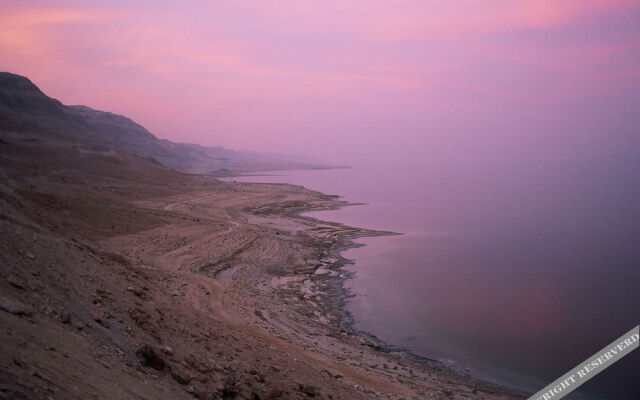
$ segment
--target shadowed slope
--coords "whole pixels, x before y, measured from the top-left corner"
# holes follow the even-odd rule
[[[47,96],[27,78],[6,72],[0,72],[0,131],[57,138],[82,144],[98,144],[111,147],[117,147],[173,170],[196,173],[209,173],[223,171],[247,171],[285,169],[301,169],[322,167],[317,161],[305,162],[294,156],[238,152],[216,146],[211,147],[160,140],[142,126],[124,116],[97,110],[84,106],[65,106],[60,102]]]

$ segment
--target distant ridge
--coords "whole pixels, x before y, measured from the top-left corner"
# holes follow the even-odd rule
[[[224,171],[243,172],[265,170],[324,168],[322,164],[314,161],[306,162],[295,156],[261,153],[239,152],[216,146],[202,146],[195,144],[178,143],[159,139],[143,127],[125,116],[97,110],[81,105],[67,106],[45,94],[26,77],[7,72],[0,72],[0,131],[34,135],[44,138],[64,140],[115,147],[151,161],[156,164],[178,171],[194,173],[214,173]]]
[[[48,97],[35,85],[26,77],[4,72],[0,72],[0,106],[4,107],[6,112],[8,110],[18,113],[43,114],[62,115],[64,107],[59,101]]]

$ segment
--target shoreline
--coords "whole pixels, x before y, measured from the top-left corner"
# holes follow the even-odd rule
[[[212,177],[216,179],[227,179],[235,177],[267,176],[277,176],[277,172],[294,171],[307,171],[322,170],[345,169],[350,169],[354,167],[346,165],[344,166],[322,166],[305,168],[283,169],[256,170],[244,171],[219,170],[202,174],[204,175]]]
[[[416,361],[430,368],[436,368],[453,372],[461,377],[480,384],[489,386],[523,396],[528,396],[528,392],[506,385],[479,378],[470,373],[446,365],[443,361],[419,355],[404,347],[391,344],[381,339],[372,333],[354,328],[356,321],[352,313],[346,309],[348,299],[355,297],[344,285],[347,280],[355,279],[357,272],[349,272],[342,269],[347,265],[356,265],[355,261],[344,257],[341,253],[349,249],[363,247],[368,245],[355,242],[355,239],[362,237],[399,236],[404,234],[400,232],[382,231],[350,226],[338,221],[329,221],[301,214],[318,211],[330,211],[352,206],[365,206],[369,204],[361,202],[355,203],[345,201],[341,195],[328,195],[301,185],[286,183],[265,183],[243,182],[248,184],[287,185],[295,186],[343,202],[334,206],[322,209],[310,209],[288,215],[318,223],[331,223],[349,230],[359,230],[363,232],[345,235],[343,244],[330,250],[332,254],[337,260],[334,264],[334,269],[342,271],[340,275],[333,278],[339,286],[342,293],[339,300],[339,308],[341,314],[340,328],[367,341],[366,345],[378,351],[399,356]],[[264,176],[261,174],[237,174],[236,176]]]
[[[181,399],[253,398],[392,399],[523,399],[522,395],[463,377],[435,363],[409,356],[354,329],[345,307],[349,294],[343,282],[353,276],[342,268],[350,262],[340,252],[357,245],[356,238],[393,233],[362,229],[300,215],[312,211],[335,209],[351,204],[341,199],[291,184],[225,183],[206,176],[160,171],[152,180],[143,174],[104,178],[104,171],[89,172],[67,169],[64,180],[49,179],[49,175],[6,183],[20,199],[12,204],[0,203],[4,218],[0,218],[0,259],[5,266],[0,284],[0,349],[10,362],[0,365],[0,390],[32,398],[50,397],[73,399],[102,398]]]

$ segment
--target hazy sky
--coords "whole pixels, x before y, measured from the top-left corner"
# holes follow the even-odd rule
[[[0,3],[0,69],[28,76],[48,94],[67,104],[81,104],[130,116],[161,138],[241,149],[309,154],[333,162],[382,159],[485,159],[592,156],[640,152],[640,1],[602,0],[523,1],[501,0],[344,0],[122,1],[19,1]]]

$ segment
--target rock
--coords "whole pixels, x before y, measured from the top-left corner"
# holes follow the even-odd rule
[[[31,252],[27,252],[25,255],[27,258],[32,260],[35,259],[34,253],[33,255]]]
[[[10,276],[7,280],[10,284],[16,288],[24,290],[25,289],[25,285],[24,282],[17,277],[15,276]]]
[[[166,364],[164,360],[158,355],[154,348],[148,345],[142,345],[136,352],[136,354],[141,363],[142,367],[150,367],[154,369],[159,371],[164,369]]]
[[[32,374],[32,375],[45,381],[50,383],[53,382],[52,378],[40,371],[36,370],[34,370]]]
[[[318,388],[314,386],[310,385],[306,385],[300,384],[299,386],[299,390],[303,393],[310,397],[315,397],[318,393]]]
[[[127,291],[134,293],[136,296],[141,298],[143,297],[145,293],[143,289],[137,288],[138,287],[129,286],[127,289]]]
[[[184,358],[187,365],[200,372],[205,373],[213,371],[215,367],[215,363],[204,354],[198,353],[193,353]]]
[[[104,312],[103,312],[99,310],[93,312],[92,315],[93,320],[101,325],[106,328],[110,328],[110,325]]]
[[[27,365],[25,361],[19,357],[18,356],[14,356],[12,360],[14,364],[22,368],[26,368]]]
[[[177,382],[183,385],[189,384],[193,378],[190,372],[183,367],[178,364],[174,364],[176,365],[171,366],[170,374]]]
[[[3,297],[0,297],[0,310],[16,315],[21,316],[25,316],[29,317],[34,315],[35,312],[33,308],[18,301]]]
[[[85,324],[81,321],[77,320],[73,320],[71,324],[73,327],[80,331],[81,331],[85,328]]]
[[[166,346],[161,349],[162,352],[168,355],[173,355],[173,350],[170,346]]]
[[[70,324],[71,322],[71,314],[67,312],[63,312],[60,316],[60,319],[63,324]]]
[[[131,318],[135,321],[138,326],[142,327],[147,324],[148,324],[150,317],[143,309],[139,308],[133,308],[129,310],[129,314]]]

